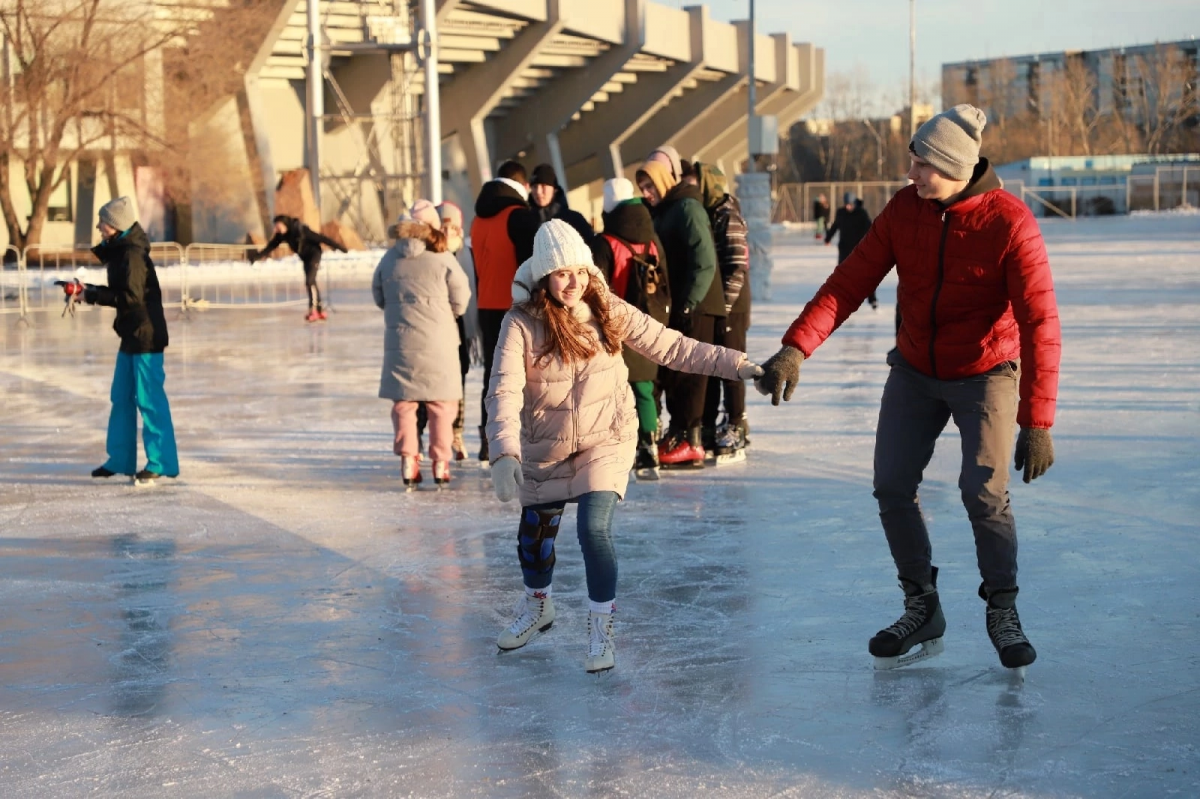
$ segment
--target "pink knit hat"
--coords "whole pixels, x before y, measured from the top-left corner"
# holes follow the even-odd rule
[[[412,206],[409,212],[410,216],[415,220],[426,224],[435,229],[440,229],[441,225],[441,216],[436,206],[430,201],[426,199],[418,199]]]
[[[459,206],[453,202],[449,201],[445,201],[436,207],[442,220],[448,219],[460,229],[463,227],[464,220],[464,216]]]

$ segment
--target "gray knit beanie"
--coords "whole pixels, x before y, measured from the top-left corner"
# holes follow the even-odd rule
[[[124,232],[130,229],[137,221],[137,216],[132,201],[127,197],[119,197],[102,206],[99,211],[99,221],[108,225],[119,231]]]
[[[986,117],[983,111],[969,104],[960,104],[931,118],[918,128],[910,144],[911,150],[922,159],[928,162],[948,177],[957,180],[969,180],[978,161],[982,132],[986,124]]]

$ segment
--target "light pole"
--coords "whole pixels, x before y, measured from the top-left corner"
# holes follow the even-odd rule
[[[909,96],[909,135],[910,140],[915,136],[916,128],[916,112],[915,108],[916,96],[915,69],[916,35],[916,0],[910,0],[910,29],[909,33],[910,55]]]
[[[747,140],[750,144],[748,155],[748,161],[747,172],[756,172],[756,159],[754,155],[756,127],[755,121],[756,111],[755,45],[756,26],[755,17],[755,0],[749,0],[748,69],[748,119]]]

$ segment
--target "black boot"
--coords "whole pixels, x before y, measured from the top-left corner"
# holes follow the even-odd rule
[[[878,659],[876,669],[887,669],[906,665],[941,653],[943,649],[941,639],[944,634],[946,625],[936,587],[938,569],[933,567],[930,583],[923,585],[900,577],[900,585],[905,594],[905,612],[893,625],[877,633],[869,642],[869,652]],[[919,652],[908,655],[909,651],[918,643],[923,647]]]
[[[479,428],[481,445],[478,455],[478,460],[484,463],[489,462],[489,452],[488,441],[486,433],[486,426],[481,425]]]
[[[985,585],[981,583],[978,595],[987,602],[986,621],[987,631],[1004,667],[1012,669],[1018,669],[1033,663],[1036,659],[1036,652],[1024,634],[1015,605],[1018,588],[987,591]]]
[[[638,443],[634,466],[635,476],[640,480],[656,480],[659,476],[658,448],[654,441],[653,433],[645,431],[638,431]]]

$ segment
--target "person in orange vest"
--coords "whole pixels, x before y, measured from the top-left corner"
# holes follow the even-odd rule
[[[484,359],[483,394],[481,399],[480,450],[477,458],[484,463],[489,462],[486,428],[488,417],[485,401],[495,352],[504,316],[511,307],[512,282],[520,264],[532,256],[534,238],[541,219],[528,205],[529,185],[524,165],[514,161],[505,161],[497,171],[498,178],[485,183],[475,203],[475,217],[471,225],[470,238],[476,278],[478,321]]]

